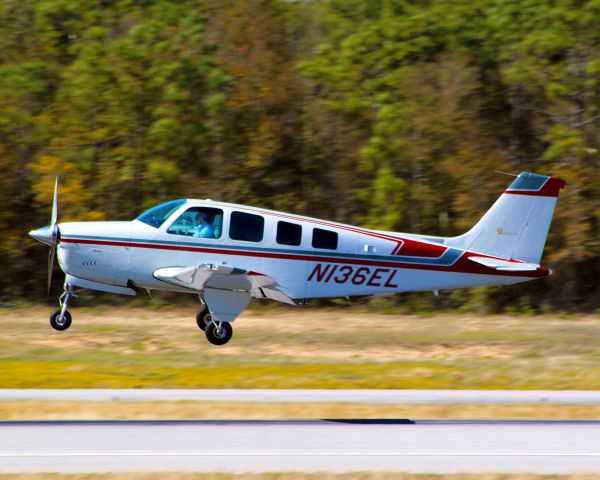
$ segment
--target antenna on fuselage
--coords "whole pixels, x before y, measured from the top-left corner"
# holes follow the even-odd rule
[[[505,175],[513,177],[518,177],[518,175],[516,174],[509,173],[495,170],[494,173]]]

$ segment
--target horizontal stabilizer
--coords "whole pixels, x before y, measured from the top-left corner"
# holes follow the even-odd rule
[[[540,266],[534,263],[530,263],[514,262],[491,258],[485,257],[468,257],[468,259],[474,262],[496,270],[505,271],[523,272],[526,271],[537,271]]]

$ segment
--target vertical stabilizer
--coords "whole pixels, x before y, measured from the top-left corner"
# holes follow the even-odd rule
[[[517,177],[473,228],[461,236],[447,239],[445,243],[460,248],[508,259],[520,260],[539,265],[559,192],[567,183],[562,179],[525,172],[521,172]]]

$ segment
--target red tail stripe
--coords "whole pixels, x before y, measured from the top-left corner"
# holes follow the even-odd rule
[[[525,195],[531,196],[554,197],[558,197],[560,190],[564,188],[566,184],[566,181],[562,179],[554,177],[549,177],[540,190],[536,191],[524,190],[513,190],[507,189],[504,193],[508,194]]]

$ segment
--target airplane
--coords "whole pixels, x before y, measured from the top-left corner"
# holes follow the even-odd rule
[[[197,324],[211,344],[223,345],[231,339],[233,332],[231,324],[249,304],[252,297],[270,299],[292,305],[305,305],[307,299],[395,294],[401,292],[450,289],[488,285],[509,285],[552,275],[551,270],[539,265],[559,192],[567,183],[562,179],[522,171],[477,223],[461,236],[447,237],[380,231],[272,210],[210,200],[178,199],[155,206],[131,221],[107,221],[58,223],[58,178],[55,185],[50,226],[31,231],[30,236],[50,246],[48,285],[49,291],[55,253],[65,275],[64,290],[59,299],[59,308],[50,315],[50,325],[59,332],[68,329],[73,321],[67,306],[79,291],[86,289],[132,296],[141,291],[163,290],[197,294],[202,305],[196,316]]]

